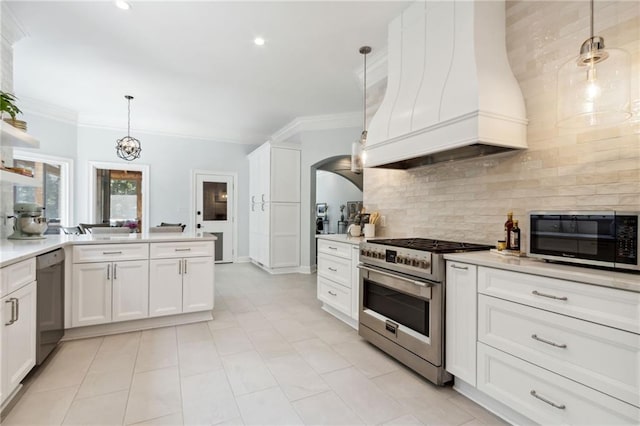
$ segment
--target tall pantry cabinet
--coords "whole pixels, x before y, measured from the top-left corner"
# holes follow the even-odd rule
[[[270,141],[249,154],[250,172],[250,259],[256,264],[272,272],[286,272],[298,268],[300,263],[300,150],[296,147],[274,146]]]

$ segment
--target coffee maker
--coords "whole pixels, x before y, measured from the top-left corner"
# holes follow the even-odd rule
[[[14,205],[14,215],[8,217],[14,219],[14,233],[8,237],[8,239],[21,240],[42,239],[46,238],[43,235],[48,227],[46,219],[43,215],[44,207],[38,205],[34,203],[18,203]]]

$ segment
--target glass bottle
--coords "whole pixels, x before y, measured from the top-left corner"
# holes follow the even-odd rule
[[[510,236],[511,234],[511,230],[513,227],[513,212],[508,212],[508,216],[507,220],[504,225],[505,238],[504,239],[506,242],[506,249],[511,249],[511,245],[510,244],[511,240]]]
[[[520,229],[518,226],[518,220],[515,220],[510,235],[510,249],[516,251],[520,251]]]

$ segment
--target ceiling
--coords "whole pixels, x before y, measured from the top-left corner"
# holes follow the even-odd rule
[[[14,45],[14,87],[16,94],[76,111],[80,124],[120,128],[126,128],[126,94],[132,95],[132,131],[147,131],[241,143],[260,143],[296,117],[361,111],[362,91],[355,71],[363,65],[359,47],[366,44],[373,47],[374,53],[386,46],[386,24],[407,6],[408,2],[350,1],[251,2],[239,1],[153,1],[133,1],[130,11],[119,10],[112,2],[8,1],[10,10],[27,35]],[[263,37],[267,43],[260,48],[252,42],[257,35]]]

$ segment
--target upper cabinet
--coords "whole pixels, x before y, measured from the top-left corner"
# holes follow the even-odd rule
[[[4,121],[0,120],[0,146],[5,147],[35,148],[40,148],[40,142],[35,138],[27,133],[12,126]]]
[[[492,154],[509,150],[526,148],[526,112],[522,93],[508,62],[505,40],[505,1],[479,1],[457,0],[442,2],[421,1],[413,3],[399,16],[388,25],[388,77],[385,97],[369,126],[366,150],[366,167],[410,168],[455,159]]]

